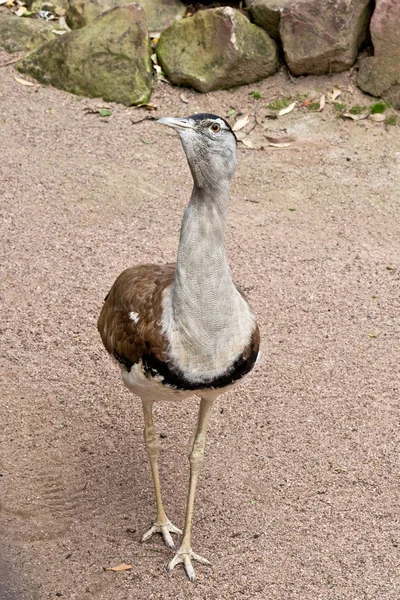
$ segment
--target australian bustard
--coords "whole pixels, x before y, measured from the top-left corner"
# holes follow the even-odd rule
[[[192,560],[205,564],[211,564],[191,550],[191,528],[197,480],[203,460],[206,431],[212,405],[216,397],[240,381],[255,365],[259,348],[259,330],[248,303],[232,281],[224,247],[224,234],[230,182],[237,164],[236,139],[229,125],[224,119],[212,114],[196,114],[186,118],[162,118],[158,122],[176,130],[180,137],[194,180],[193,192],[182,221],[177,262],[161,266],[147,264],[129,268],[118,277],[105,300],[98,323],[98,328],[106,349],[120,364],[123,381],[129,390],[141,398],[144,415],[144,438],[154,481],[157,515],[152,527],[143,535],[142,541],[146,541],[155,533],[161,533],[167,547],[174,548],[171,533],[183,533],[167,519],[162,503],[158,470],[159,438],[153,427],[152,408],[155,401],[179,401],[197,394],[201,398],[197,426],[189,447],[190,481],[183,535],[180,546],[168,567],[170,571],[179,563],[183,563],[189,579],[193,581],[195,577]]]

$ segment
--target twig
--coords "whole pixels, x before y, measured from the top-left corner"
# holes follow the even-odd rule
[[[131,123],[133,124],[137,124],[146,120],[157,121],[158,119],[159,118],[152,116],[148,115],[140,119],[136,120],[131,119]]]
[[[13,64],[21,60],[21,57],[14,59],[7,62],[3,63],[0,64],[0,68],[3,67]]]

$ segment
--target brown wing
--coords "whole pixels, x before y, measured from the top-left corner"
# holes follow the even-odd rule
[[[162,317],[162,294],[165,288],[173,283],[175,272],[175,263],[165,265],[141,265],[127,269],[119,275],[106,298],[98,322],[98,328],[104,345],[108,352],[128,368],[139,361],[145,351],[151,352],[160,360],[165,360],[165,341],[158,325]]]

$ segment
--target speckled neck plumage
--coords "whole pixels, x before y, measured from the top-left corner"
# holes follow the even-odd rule
[[[194,186],[190,202],[185,212],[182,224],[175,279],[171,292],[169,313],[170,319],[167,335],[170,341],[172,354],[180,368],[192,380],[217,377],[226,371],[235,359],[249,343],[255,325],[253,316],[246,302],[238,291],[232,280],[225,253],[224,240],[227,207],[229,196],[229,181],[224,181],[216,188],[209,186],[199,188]]]

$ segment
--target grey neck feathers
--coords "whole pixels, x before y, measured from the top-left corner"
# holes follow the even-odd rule
[[[210,316],[210,312],[214,314],[215,306],[223,305],[227,297],[235,292],[226,258],[224,240],[227,206],[229,195],[229,182],[217,191],[204,188],[193,187],[192,197],[183,217],[178,253],[176,274],[172,299],[175,317],[184,313],[196,314],[198,318]]]
[[[191,373],[191,379],[198,373],[199,379],[206,374],[213,376],[225,370],[240,353],[249,341],[254,327],[254,318],[246,302],[238,292],[232,280],[226,258],[224,240],[227,206],[229,195],[229,180],[218,185],[218,192],[214,186],[194,187],[191,199],[183,218],[180,237],[175,280],[171,292],[171,311],[170,338],[172,353],[181,368]]]

